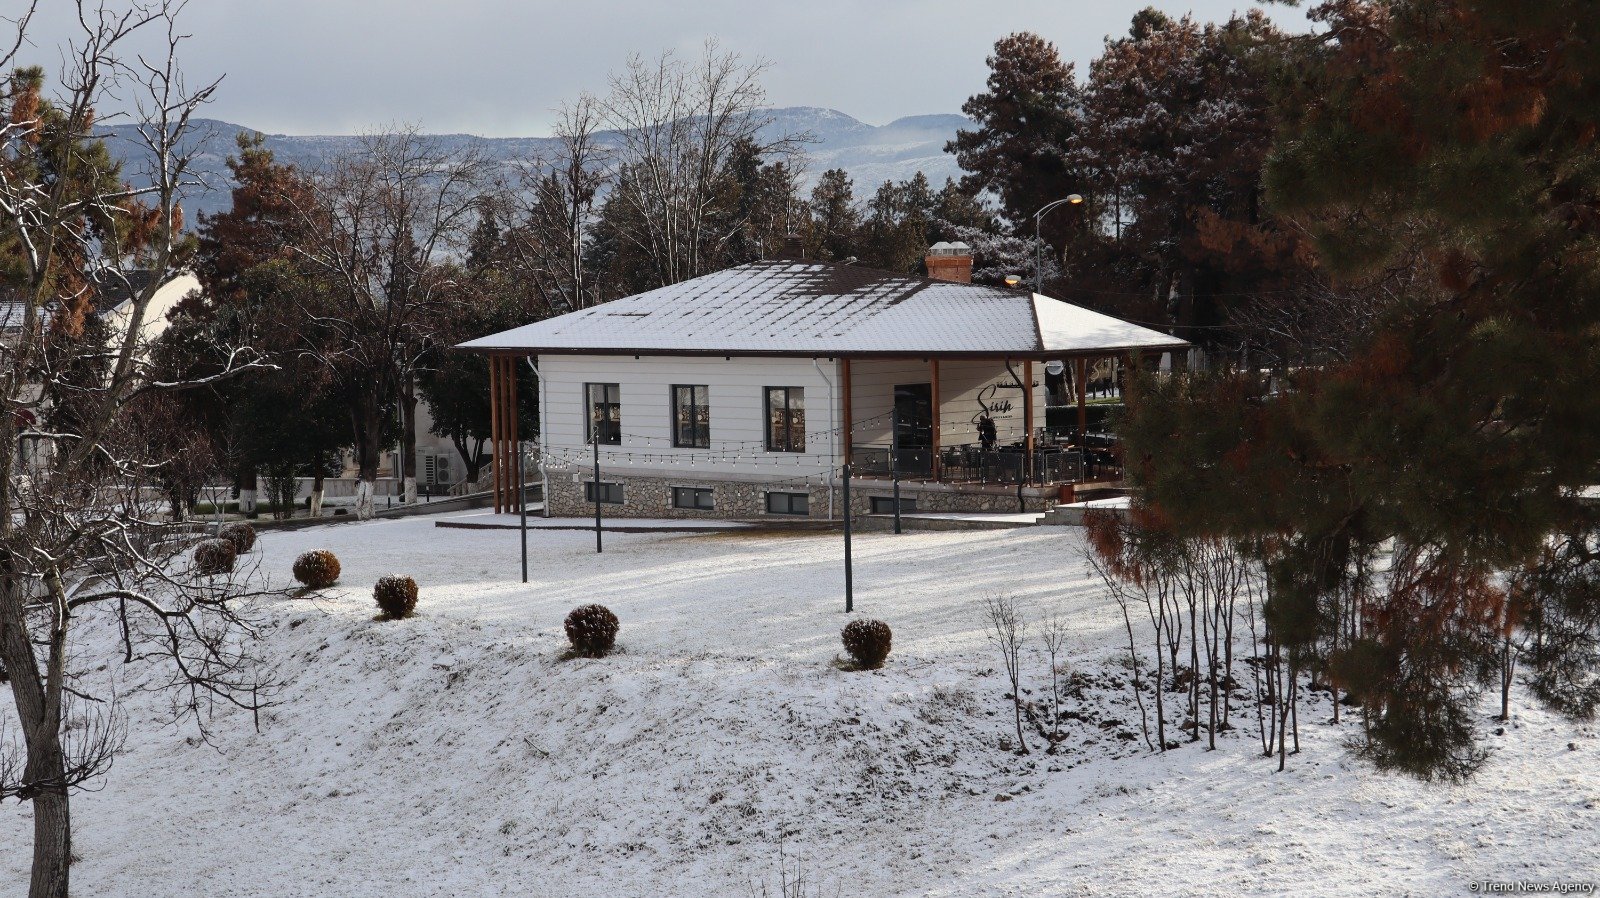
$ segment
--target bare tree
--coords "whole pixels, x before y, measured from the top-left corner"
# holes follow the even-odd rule
[[[66,898],[71,854],[70,793],[105,771],[118,750],[123,728],[115,686],[90,683],[97,662],[83,633],[96,626],[123,627],[127,658],[165,663],[177,713],[206,725],[199,712],[219,702],[249,709],[261,707],[263,683],[254,672],[245,585],[237,577],[202,575],[185,561],[190,535],[184,526],[157,519],[144,500],[144,488],[167,458],[140,451],[129,420],[141,396],[200,386],[258,364],[249,348],[238,348],[222,371],[197,382],[153,380],[140,340],[152,297],[182,260],[179,196],[191,184],[193,116],[217,88],[217,81],[192,88],[177,69],[179,0],[117,4],[78,0],[76,36],[63,48],[57,95],[46,97],[40,71],[6,81],[0,129],[0,245],[15,276],[4,285],[20,315],[0,344],[0,588],[0,653],[14,702],[15,727],[0,735],[0,795],[33,802],[34,844],[30,897]],[[97,105],[114,96],[132,99],[144,186],[129,186],[96,139]],[[125,326],[110,343],[83,322],[97,292],[113,290],[129,299]],[[14,21],[16,40],[0,41],[0,70],[11,71],[26,40],[32,5]],[[136,57],[127,46],[137,39],[157,48]]]
[[[760,80],[766,66],[761,61],[747,64],[736,54],[722,51],[714,40],[706,41],[700,60],[689,66],[668,51],[651,63],[635,55],[611,81],[609,94],[598,103],[604,122],[617,132],[620,145],[614,159],[614,202],[621,202],[627,213],[616,217],[620,237],[650,264],[660,285],[669,285],[704,274],[717,257],[717,251],[745,225],[727,216],[725,186],[735,151],[741,144],[753,144],[762,154],[793,151],[799,136],[762,141],[762,132],[772,119],[762,112],[766,99]]]
[[[506,245],[514,259],[516,271],[542,298],[547,309],[556,314],[592,306],[598,301],[587,263],[586,246],[597,198],[607,182],[612,153],[598,137],[602,122],[598,100],[586,94],[561,108],[553,133],[557,147],[551,155],[528,161],[522,170],[520,190],[511,195],[514,202],[523,206],[516,224],[507,235]]]
[[[1045,653],[1049,669],[1051,685],[1050,702],[1050,752],[1053,752],[1060,739],[1060,720],[1061,680],[1066,671],[1063,658],[1070,628],[1065,618],[1057,611],[1053,611],[1042,619],[1040,626],[1040,637]]]
[[[1088,561],[1102,578],[1122,612],[1127,636],[1134,694],[1141,713],[1142,728],[1147,745],[1151,741],[1143,696],[1144,683],[1135,633],[1135,604],[1142,605],[1148,619],[1156,664],[1151,688],[1157,727],[1155,747],[1164,752],[1169,748],[1165,735],[1167,671],[1171,669],[1174,689],[1178,679],[1178,654],[1181,644],[1182,623],[1181,572],[1185,555],[1175,543],[1165,540],[1146,542],[1150,535],[1136,520],[1112,513],[1093,513],[1084,520],[1089,544]]]
[[[406,502],[416,502],[416,438],[417,372],[432,345],[442,306],[454,300],[458,285],[454,271],[440,262],[444,251],[463,244],[479,210],[486,163],[476,151],[449,152],[410,125],[390,132],[363,136],[356,151],[336,159],[312,176],[311,201],[285,195],[297,210],[305,237],[293,248],[313,282],[302,292],[304,318],[324,336],[310,350],[342,387],[350,412],[358,472],[356,511],[362,519],[372,516],[374,492],[389,410],[398,408],[402,431],[401,462]]]
[[[992,595],[985,598],[984,614],[987,636],[1000,652],[1010,687],[1019,754],[1028,754],[1029,750],[1023,734],[1022,723],[1023,706],[1020,687],[1020,653],[1025,642],[1028,624],[1015,598],[1008,595]]]

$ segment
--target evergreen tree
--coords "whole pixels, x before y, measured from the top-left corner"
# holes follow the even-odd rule
[[[842,169],[830,169],[822,174],[810,195],[809,210],[811,224],[807,242],[808,257],[826,261],[839,261],[856,255],[855,241],[861,224],[861,216],[853,194],[853,183],[847,172]]]
[[[1070,64],[1062,61],[1054,45],[1035,34],[1023,32],[1010,35],[997,42],[987,62],[990,70],[985,92],[974,95],[961,108],[979,127],[962,131],[946,147],[967,173],[963,186],[972,196],[988,191],[999,197],[1001,211],[1014,226],[1022,227],[1044,203],[1088,190],[1088,183],[1067,151],[1081,127],[1082,97]],[[1045,238],[1058,251],[1082,223],[1066,215],[1049,218]]]
[[[921,272],[935,216],[936,200],[925,176],[919,172],[911,178],[898,183],[887,181],[882,184],[867,205],[867,214],[860,230],[857,242],[861,264],[907,275]]]
[[[1089,214],[1107,222],[1098,246],[1084,246],[1080,269],[1099,269],[1092,279],[1115,294],[1154,298],[1150,305],[1104,302],[1136,316],[1173,322],[1177,334],[1208,347],[1238,338],[1217,329],[1228,322],[1229,298],[1263,290],[1279,292],[1309,277],[1309,256],[1296,230],[1286,229],[1262,211],[1259,180],[1272,134],[1270,75],[1279,62],[1284,38],[1259,11],[1218,24],[1200,25],[1187,16],[1177,21],[1152,8],[1136,13],[1127,36],[1108,41],[1103,54],[1092,63],[1084,93],[1084,123],[1069,153],[1093,179]]]
[[[339,450],[351,443],[348,418],[335,396],[329,375],[308,358],[317,332],[303,319],[304,296],[318,287],[296,263],[293,243],[303,238],[299,209],[310,200],[308,187],[293,167],[276,162],[259,134],[239,134],[236,140],[238,153],[226,161],[235,183],[229,210],[201,217],[195,268],[204,288],[204,294],[186,299],[154,354],[155,362],[172,377],[204,375],[227,365],[226,347],[246,342],[269,356],[276,366],[175,397],[183,415],[207,428],[207,440],[236,474],[242,512],[253,513],[259,474],[276,471],[279,482],[297,475],[313,477],[312,510],[320,515],[323,480]]]
[[[1591,386],[1600,376],[1600,264],[1589,250],[1600,233],[1600,161],[1592,137],[1600,128],[1600,56],[1592,48],[1600,11],[1576,0],[1528,6],[1506,0],[1343,0],[1318,8],[1328,37],[1298,41],[1296,66],[1277,107],[1284,124],[1266,168],[1267,193],[1278,215],[1292,215],[1315,236],[1319,261],[1341,280],[1384,280],[1397,286],[1345,359],[1268,384],[1251,372],[1138,383],[1124,428],[1131,476],[1147,503],[1178,532],[1220,534],[1254,542],[1272,574],[1267,618],[1277,634],[1362,704],[1371,759],[1422,776],[1466,777],[1482,760],[1473,725],[1478,698],[1504,669],[1509,635],[1549,625],[1555,638],[1526,656],[1536,694],[1568,713],[1588,712],[1600,673],[1594,648],[1600,609],[1588,561],[1600,532],[1580,493],[1600,477],[1600,400]],[[1353,617],[1328,611],[1349,595],[1361,597]],[[1386,555],[1381,574],[1362,561]]]
[[[538,291],[526,289],[519,272],[491,264],[474,266],[469,262],[465,271],[446,273],[457,286],[451,301],[442,305],[432,345],[419,366],[418,391],[432,418],[431,433],[451,440],[466,470],[466,481],[476,483],[490,457],[491,415],[488,386],[490,380],[488,359],[482,355],[455,351],[456,344],[542,319],[557,312]],[[531,371],[521,364],[516,366],[518,408],[523,440],[536,440],[539,433],[538,385]],[[487,231],[480,226],[478,233],[486,239],[476,247],[475,254],[496,261],[516,253],[508,244],[528,237],[514,233],[503,234],[498,245],[487,244]]]

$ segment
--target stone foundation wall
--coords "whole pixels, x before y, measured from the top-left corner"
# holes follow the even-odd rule
[[[1059,493],[1054,489],[1024,487],[1020,508],[1016,488],[902,482],[900,493],[902,503],[915,502],[915,507],[903,509],[907,513],[935,512],[994,513],[1043,512],[1057,504]],[[859,516],[872,513],[872,497],[893,498],[893,485],[881,481],[855,481],[852,485],[851,510]]]
[[[690,478],[603,474],[602,482],[623,484],[623,504],[602,504],[602,514],[613,517],[707,519],[827,519],[829,488],[825,486],[778,483],[755,480],[704,480]],[[972,512],[1015,513],[1019,511],[1017,488],[902,482],[901,501],[915,500],[915,512]],[[593,505],[584,495],[589,476],[580,474],[576,483],[571,472],[550,472],[547,502],[553,517],[587,517],[593,513]],[[871,513],[872,497],[893,497],[892,484],[876,479],[855,481],[852,485],[852,512],[859,516]],[[767,511],[767,492],[806,493],[809,498],[809,515],[772,514]],[[714,508],[707,510],[675,508],[672,504],[672,487],[711,488]],[[1042,512],[1054,506],[1059,498],[1057,489],[1027,487],[1022,491],[1025,511]],[[834,485],[835,513],[842,514],[842,484]]]
[[[602,483],[623,483],[623,504],[602,503],[602,514],[606,516],[642,518],[727,519],[771,518],[775,520],[826,519],[828,511],[828,489],[823,487],[794,484],[770,484],[758,481],[704,480],[639,476],[613,476],[602,474]],[[561,517],[586,517],[593,514],[594,504],[585,498],[585,486],[592,478],[581,475],[575,483],[572,474],[550,472],[547,502],[551,515]],[[809,515],[773,514],[767,511],[767,492],[804,493],[808,495]],[[672,487],[710,488],[713,493],[713,508],[709,510],[677,508],[672,505]]]

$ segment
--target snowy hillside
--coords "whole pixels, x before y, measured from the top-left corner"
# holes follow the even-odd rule
[[[152,694],[130,700],[130,745],[101,792],[75,799],[78,893],[115,896],[741,896],[776,889],[781,851],[828,895],[1463,895],[1470,879],[1591,878],[1600,804],[1597,732],[1529,711],[1491,742],[1496,755],[1468,786],[1427,785],[1375,772],[1346,754],[1347,726],[1328,725],[1325,699],[1301,707],[1303,752],[1279,775],[1243,726],[1212,753],[1190,746],[1159,757],[1144,750],[1124,683],[1122,618],[1086,569],[1076,528],[859,535],[856,554],[857,610],[893,624],[896,650],[882,672],[846,672],[834,663],[844,622],[838,534],[777,535],[759,532],[609,535],[603,556],[585,531],[542,531],[530,537],[531,584],[518,583],[515,531],[436,529],[424,518],[265,534],[257,551],[263,569],[281,582],[299,551],[330,547],[345,562],[342,583],[324,600],[275,600],[263,606],[265,644],[288,686],[256,735],[247,715],[218,713],[214,747],[196,742],[192,728],[163,728],[164,700]],[[1009,751],[1007,687],[981,629],[980,600],[998,589],[1017,595],[1032,616],[1058,609],[1072,625],[1066,750],[1020,757]],[[562,616],[574,605],[598,599],[619,613],[621,653],[603,660],[563,660]],[[398,623],[372,620],[371,583],[393,571],[421,582],[420,617]],[[0,882],[23,883],[28,857],[27,806],[0,810]],[[1024,685],[1036,695],[1047,681],[1044,662],[1029,652]],[[106,676],[141,678],[115,664]]]
[[[769,136],[808,135],[813,141],[804,145],[806,189],[825,170],[842,167],[854,177],[858,197],[865,197],[885,180],[902,180],[922,171],[935,186],[961,174],[954,158],[943,151],[959,129],[973,127],[970,121],[959,115],[926,115],[903,118],[882,126],[869,125],[837,110],[812,107],[787,107],[768,110],[772,122],[765,131]],[[194,173],[206,186],[192,189],[185,203],[191,225],[199,219],[192,213],[216,213],[229,207],[231,186],[225,160],[236,151],[234,137],[253,128],[218,120],[198,120],[194,138],[204,150],[195,162]],[[356,137],[336,135],[303,136],[268,134],[266,144],[279,160],[307,168],[355,146]],[[487,138],[463,134],[435,135],[446,146],[476,145],[490,158],[510,167],[551,153],[555,141],[542,137]],[[138,161],[142,147],[130,124],[107,128],[108,144],[114,156]],[[124,174],[135,184],[143,183],[136,162],[130,162]]]

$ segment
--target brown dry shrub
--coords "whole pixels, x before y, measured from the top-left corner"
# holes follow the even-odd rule
[[[228,573],[233,570],[238,552],[236,546],[232,541],[222,538],[210,538],[202,541],[196,545],[193,554],[193,564],[197,573],[207,576],[213,576]]]
[[[310,589],[324,589],[336,584],[341,572],[340,562],[332,552],[325,550],[313,550],[302,554],[294,561],[293,574],[296,579]]]
[[[256,543],[257,537],[256,530],[250,524],[241,521],[228,523],[219,528],[218,537],[233,542],[237,555],[242,555],[250,551]]]
[[[418,586],[412,578],[403,576],[387,576],[379,579],[374,588],[374,598],[381,612],[382,617],[389,620],[396,620],[410,617],[415,611],[418,598]]]
[[[567,616],[564,624],[566,633],[576,653],[582,657],[597,658],[605,657],[613,648],[620,623],[616,615],[604,606],[597,604],[590,604],[575,608]]]
[[[846,652],[860,669],[877,669],[884,664],[892,648],[892,633],[889,625],[882,621],[870,619],[858,619],[850,622],[842,629],[841,636]]]

